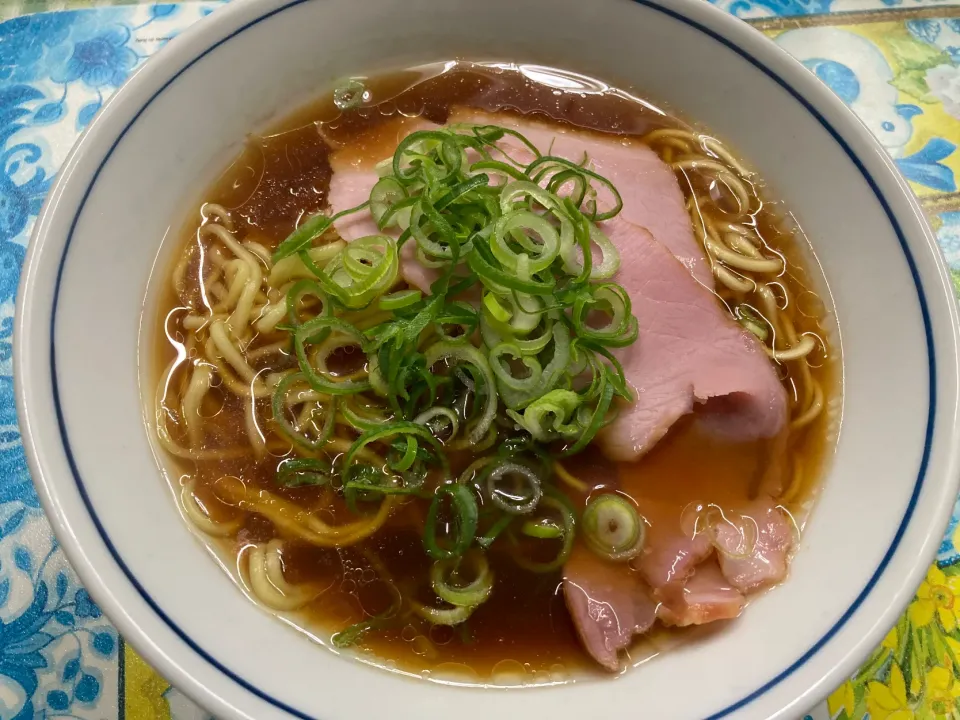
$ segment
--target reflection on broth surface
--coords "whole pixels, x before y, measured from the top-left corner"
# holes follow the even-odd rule
[[[681,628],[739,616],[750,595],[782,580],[835,433],[841,388],[829,300],[805,241],[781,205],[768,200],[756,175],[718,141],[643,100],[590,79],[541,67],[450,63],[349,82],[247,144],[240,156],[194,207],[163,298],[155,431],[178,468],[177,492],[185,517],[237,568],[247,594],[335,648],[354,648],[386,667],[464,682],[558,683],[587,668],[615,670],[648,657],[685,634]]]

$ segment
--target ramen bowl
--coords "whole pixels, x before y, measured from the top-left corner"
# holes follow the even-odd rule
[[[237,0],[169,44],[109,102],[69,157],[36,226],[18,300],[15,359],[19,410],[34,480],[58,537],[87,587],[126,638],[176,686],[221,718],[434,718],[456,713],[463,720],[537,713],[557,720],[626,711],[659,718],[794,718],[841,683],[879,642],[907,603],[933,557],[957,494],[958,320],[949,276],[919,205],[879,143],[836,97],[795,61],[751,28],[698,0],[552,0],[467,2],[458,0],[314,0]],[[577,677],[540,687],[458,686],[371,667],[363,658],[337,657],[248,602],[187,529],[159,469],[143,422],[148,369],[137,365],[143,341],[157,331],[143,297],[155,267],[167,268],[183,210],[237,152],[247,135],[346,77],[459,57],[561,67],[643,92],[717,133],[755,166],[805,230],[827,281],[820,293],[832,299],[843,360],[842,420],[833,456],[786,582],[753,602],[742,618],[613,678]]]

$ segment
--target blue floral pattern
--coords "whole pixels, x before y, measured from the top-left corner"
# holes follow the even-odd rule
[[[27,16],[0,23],[0,719],[76,718],[101,720],[118,715],[119,658],[122,640],[73,573],[42,512],[25,461],[16,415],[11,362],[14,302],[29,233],[66,152],[110,95],[128,78],[141,62],[181,30],[219,5],[218,1],[64,12]],[[190,717],[192,703],[175,693],[168,702],[173,717]]]

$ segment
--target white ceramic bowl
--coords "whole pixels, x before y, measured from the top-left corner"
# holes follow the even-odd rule
[[[957,492],[958,318],[945,267],[917,203],[881,147],[845,107],[797,63],[751,28],[698,0],[314,0],[238,0],[171,43],[110,101],[66,163],[34,232],[18,303],[16,362],[19,410],[35,482],[58,536],[85,583],[126,637],[159,671],[221,718],[479,718],[547,717],[558,720],[628,713],[645,718],[793,718],[840,683],[892,625],[931,559]],[[581,682],[561,687],[510,690],[448,687],[373,669],[326,651],[253,606],[215,565],[183,523],[155,464],[143,423],[137,357],[144,289],[156,260],[166,267],[170,249],[162,241],[251,131],[326,88],[337,77],[455,57],[551,64],[627,85],[681,110],[739,148],[784,199],[810,237],[832,292],[843,342],[845,389],[843,423],[835,458],[786,584],[752,603],[743,617],[706,641],[689,644],[614,680]]]

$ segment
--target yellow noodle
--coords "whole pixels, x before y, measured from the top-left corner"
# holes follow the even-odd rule
[[[216,521],[211,518],[196,497],[195,492],[195,480],[191,479],[181,490],[181,505],[187,518],[199,529],[208,535],[220,537],[226,537],[234,535],[243,525],[243,516],[229,521]]]
[[[213,373],[209,365],[201,363],[195,366],[187,389],[182,396],[182,416],[187,428],[191,446],[197,447],[201,444],[202,436],[202,419],[199,413],[201,402],[210,388]]]
[[[357,543],[376,532],[386,521],[398,498],[389,494],[382,500],[376,515],[340,525],[330,525],[301,507],[267,491],[250,488],[236,478],[223,478],[216,486],[217,492],[225,495],[225,501],[242,509],[262,514],[270,520],[282,531],[319,547],[345,547]]]
[[[266,545],[252,545],[246,549],[249,587],[256,599],[271,609],[279,611],[291,611],[299,609],[315,598],[318,592],[309,588],[294,586],[286,581],[282,573],[282,562],[279,555],[280,545],[279,540],[272,540]]]
[[[216,203],[208,202],[201,207],[201,218],[208,219],[213,218],[222,225],[230,232],[234,232],[234,225],[228,210],[221,205]]]
[[[230,364],[240,377],[250,383],[254,382],[256,378],[256,372],[246,361],[241,353],[233,343],[228,333],[227,324],[223,321],[217,320],[212,323],[209,330],[210,336],[219,355]]]
[[[245,249],[227,229],[217,224],[208,224],[200,228],[201,234],[211,235],[219,240],[247,265],[250,275],[237,302],[236,307],[229,321],[230,326],[238,332],[243,328],[247,327],[254,302],[262,281],[262,274],[259,261],[249,251]]]
[[[590,486],[586,483],[570,473],[565,468],[560,462],[554,461],[554,471],[558,478],[573,489],[581,493],[586,493],[590,490]]]

